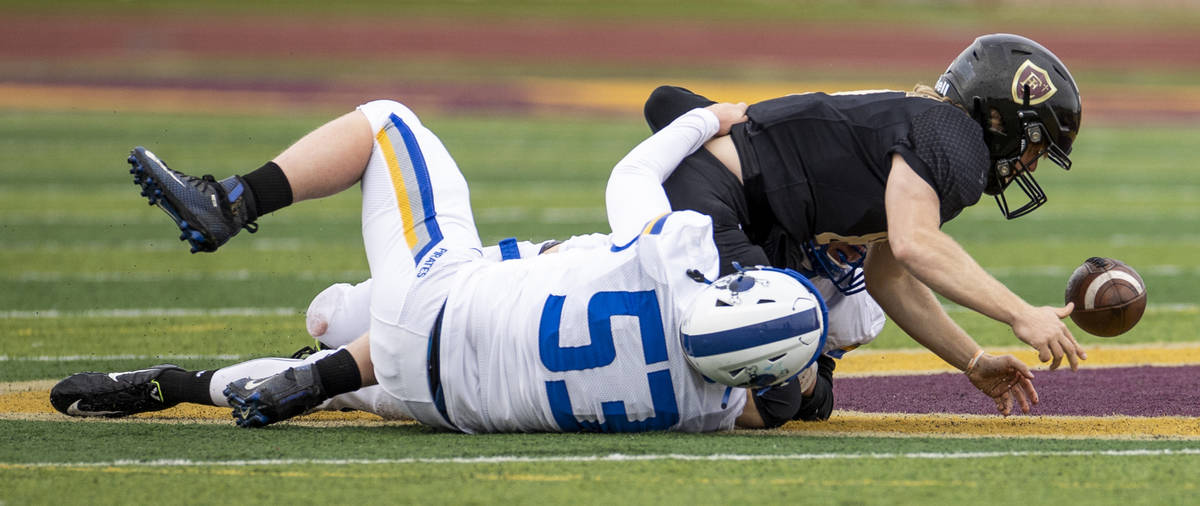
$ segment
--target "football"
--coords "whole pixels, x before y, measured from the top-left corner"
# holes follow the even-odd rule
[[[1132,268],[1120,261],[1112,258],[1092,257],[1076,268],[1068,281],[1065,296],[1065,302],[1074,302],[1075,308],[1069,317],[1084,331],[1100,337],[1113,337],[1130,330],[1140,319],[1146,307],[1147,297],[1145,284],[1139,274]]]

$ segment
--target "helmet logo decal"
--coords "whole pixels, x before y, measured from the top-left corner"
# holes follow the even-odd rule
[[[1058,91],[1047,71],[1037,66],[1030,60],[1026,60],[1017,70],[1014,76],[1011,89],[1013,101],[1019,104],[1024,103],[1026,86],[1028,86],[1029,99],[1029,105],[1035,105],[1047,101]]]
[[[946,96],[949,90],[950,84],[948,80],[944,77],[939,78],[935,85],[935,91],[941,95]]]

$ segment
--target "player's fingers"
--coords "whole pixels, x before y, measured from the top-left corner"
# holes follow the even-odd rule
[[[1015,379],[1033,379],[1034,375],[1027,365],[1012,355],[1006,355],[1005,357],[1008,367],[1015,371],[1017,374]]]
[[[1023,391],[1023,392],[1033,405],[1038,404],[1040,400],[1039,396],[1031,381],[1025,379],[1018,383],[1018,388]]]
[[[1037,347],[1038,354],[1038,358],[1040,362],[1046,362],[1050,361],[1053,356],[1050,348],[1048,344],[1044,344]]]
[[[1053,360],[1050,366],[1050,370],[1055,370],[1060,366],[1064,355],[1063,349],[1057,341],[1050,341],[1049,347],[1053,357]]]
[[[1064,326],[1063,332],[1069,340],[1077,356],[1082,360],[1087,360],[1087,355],[1086,353],[1071,332]]]
[[[1011,389],[1010,391],[1016,399],[1022,413],[1026,414],[1030,413],[1031,405],[1028,398],[1023,390],[1018,386]]]
[[[1074,308],[1074,302],[1069,302],[1061,308],[1056,308],[1055,312],[1059,319],[1063,319],[1069,316],[1073,312]]]
[[[1067,358],[1072,371],[1077,371],[1079,363],[1078,351],[1078,347],[1077,343],[1071,342],[1063,342],[1061,345]]]

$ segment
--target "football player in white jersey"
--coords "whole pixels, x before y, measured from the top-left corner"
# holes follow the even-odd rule
[[[628,281],[645,285],[646,281],[614,275],[631,260],[610,255],[637,243],[639,254],[656,246],[673,254],[640,256],[644,276],[668,258],[687,258],[699,248],[679,248],[680,241],[654,241],[654,237],[633,238],[644,219],[613,220],[614,232],[609,258],[579,256],[602,267],[594,279],[582,270],[564,273],[580,262],[565,255],[543,257],[523,263],[481,265],[468,257],[457,267],[431,266],[426,281],[419,278],[408,300],[423,302],[406,304],[398,326],[404,338],[379,344],[376,321],[372,322],[369,346],[357,341],[347,348],[356,354],[363,381],[373,375],[403,400],[420,421],[466,431],[559,430],[642,430],[656,428],[707,430],[703,409],[695,418],[701,429],[689,428],[675,417],[665,427],[654,423],[663,421],[655,398],[663,371],[644,374],[649,381],[649,399],[588,403],[587,385],[610,386],[597,378],[638,380],[643,374],[637,359],[629,362],[633,369],[618,369],[611,350],[595,356],[594,346],[610,350],[616,332],[612,330],[579,332],[583,346],[562,347],[556,339],[557,319],[570,296],[548,293],[556,287],[568,293],[575,287],[582,296],[576,298],[576,314],[596,316],[629,315],[634,302],[592,304],[600,293],[646,293],[642,291],[597,291],[589,283]],[[260,381],[232,383],[227,394],[239,410],[239,423],[249,426],[271,423],[303,411],[303,403],[287,406],[285,400],[309,395],[314,403],[331,392],[319,392],[311,372],[294,371]],[[666,171],[716,132],[717,119],[698,110],[637,148],[617,166]],[[973,372],[1002,370],[1000,381],[981,381],[1006,413],[1015,397],[1025,410],[1036,397],[1023,366],[1015,358],[982,356],[968,368]],[[469,336],[440,343],[434,354],[442,368],[449,357],[462,371],[425,377],[429,357],[411,351],[430,348],[429,327],[437,334]],[[627,214],[643,218],[668,209],[658,180],[652,187],[658,190],[632,200],[651,212]],[[661,292],[686,288],[688,284],[662,286],[667,277],[650,275],[657,283],[657,309],[673,305]],[[516,292],[513,298],[496,298],[496,291],[521,286],[518,282],[543,279],[549,283]],[[682,243],[711,246],[711,225],[706,219],[695,239]],[[665,271],[679,280],[688,265],[704,265],[697,256]],[[445,294],[449,295],[443,322],[430,318]],[[584,391],[582,401],[567,387],[573,377]],[[597,369],[608,369],[617,373],[584,380]],[[624,308],[625,313],[603,313],[610,304]],[[435,279],[439,276],[454,277],[453,288]],[[534,320],[538,322],[536,354],[532,340]],[[671,219],[659,225],[648,225],[645,230],[666,229]],[[632,384],[627,392],[639,391],[647,396],[647,386],[635,390]],[[638,318],[642,337],[649,328]],[[630,415],[640,403],[642,416]],[[427,383],[440,381],[444,392]],[[545,372],[562,373],[563,379],[556,379]],[[651,365],[651,354],[646,352],[644,365]],[[685,382],[674,382],[676,388],[688,388]],[[668,349],[677,346],[673,339],[667,339]],[[524,324],[527,332],[509,328]],[[677,328],[666,323],[664,333]],[[728,412],[723,423],[717,427],[728,427]],[[668,378],[679,370],[670,366]],[[535,387],[544,381],[546,392]],[[446,351],[447,343],[460,346]],[[489,284],[496,290],[478,289]],[[560,353],[572,358],[553,358]]]
[[[299,414],[339,391],[337,383],[325,381],[325,371],[344,372],[348,366],[328,367],[335,361],[358,366],[362,385],[376,380],[422,423],[466,432],[599,430],[606,431],[666,430],[706,431],[731,428],[745,401],[745,391],[707,382],[687,365],[678,340],[679,321],[690,299],[705,287],[686,275],[692,269],[709,278],[715,277],[716,261],[709,218],[693,213],[670,213],[667,207],[647,208],[638,225],[617,232],[599,248],[567,248],[557,254],[499,263],[482,260],[475,237],[453,237],[448,233],[419,257],[403,250],[416,267],[404,294],[392,294],[401,283],[371,261],[373,281],[369,335],[307,367],[299,367],[263,380],[235,380],[227,393],[242,426],[264,425]],[[690,117],[657,140],[661,147],[641,154],[681,159],[717,132],[717,117],[710,112]],[[365,201],[373,195],[370,166],[363,187]],[[685,143],[669,136],[682,130],[694,139]],[[365,226],[369,252],[377,231]],[[436,219],[441,230],[450,230],[439,211]],[[435,197],[453,189],[447,185],[432,192]],[[460,223],[453,228],[459,232],[473,228]]]
[[[640,211],[623,210],[628,219],[616,221],[608,249],[585,249],[518,262],[493,263],[483,260],[463,178],[438,140],[401,103],[375,101],[314,131],[254,174],[217,181],[172,171],[150,152],[138,147],[130,158],[136,183],[178,223],[195,250],[212,251],[243,227],[250,229],[258,216],[294,201],[328,195],[361,179],[364,193],[363,230],[373,280],[370,334],[313,362],[264,379],[234,381],[227,392],[242,426],[255,426],[278,421],[311,409],[334,395],[348,393],[377,381],[416,419],[432,425],[469,432],[549,430],[711,430],[729,428],[745,402],[745,392],[705,382],[680,356],[676,337],[682,307],[700,285],[683,274],[692,269],[711,279],[717,262],[708,218],[688,212],[659,215],[669,210],[664,198],[639,198]],[[669,168],[741,117],[744,105],[719,104],[688,114],[635,149],[618,167]],[[967,370],[969,377],[1007,413],[1015,399],[1025,410],[1036,398],[1027,368],[1013,357],[979,354]],[[277,188],[263,182],[263,170],[284,176],[286,200],[270,196]],[[129,381],[152,374],[159,368],[129,374]],[[449,337],[431,340],[431,329]],[[157,386],[158,376],[139,382]],[[108,375],[118,384],[123,375]]]

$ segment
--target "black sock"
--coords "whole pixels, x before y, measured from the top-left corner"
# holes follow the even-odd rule
[[[159,384],[164,402],[169,403],[184,402],[214,406],[209,390],[210,384],[215,371],[189,371],[167,370],[161,373],[157,380]]]
[[[329,397],[357,390],[362,387],[362,382],[358,367],[351,353],[344,348],[334,353],[318,360],[314,364],[324,390]]]
[[[261,167],[241,177],[253,195],[257,210],[253,210],[256,217],[264,215],[292,204],[293,194],[288,179],[279,166],[270,160]]]

